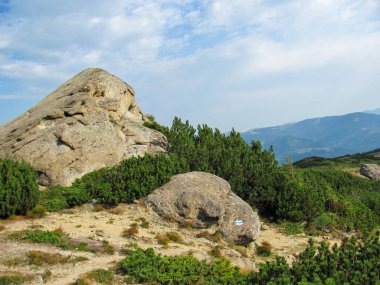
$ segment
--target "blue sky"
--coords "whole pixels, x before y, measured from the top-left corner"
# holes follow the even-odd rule
[[[176,0],[64,0],[0,0],[0,124],[7,122],[33,106],[66,80],[87,67],[100,67],[119,77],[134,87],[138,102],[144,112],[153,114],[160,123],[169,125],[175,115],[190,120],[193,124],[204,123],[225,131],[235,128],[240,131],[290,122],[312,117],[341,114],[380,107],[380,1],[376,0],[302,0],[278,1],[242,0],[198,1]]]

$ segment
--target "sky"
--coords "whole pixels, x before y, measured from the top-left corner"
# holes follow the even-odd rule
[[[181,0],[0,0],[0,125],[24,112],[41,100],[66,80],[88,67],[103,68],[134,87],[137,101],[144,113],[153,114],[160,124],[170,125],[175,115],[188,120],[194,125],[206,123],[225,132],[233,128],[239,131],[293,122],[308,118],[349,113],[380,107],[380,0],[374,0],[209,0],[192,1]]]

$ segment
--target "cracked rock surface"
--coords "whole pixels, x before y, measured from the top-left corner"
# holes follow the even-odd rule
[[[370,179],[375,180],[380,180],[380,165],[374,164],[362,164],[360,168],[360,174]]]
[[[76,179],[91,171],[107,166],[112,166],[127,158],[144,154],[165,152],[167,142],[165,136],[154,130],[144,127],[142,123],[146,120],[135,100],[135,95],[132,87],[102,69],[92,68],[85,70],[66,82],[31,109],[19,117],[0,127],[0,157],[26,161],[32,165],[40,174],[39,184],[43,185],[56,184],[69,185]]]
[[[184,224],[188,224],[198,228],[207,228],[215,225],[221,232],[225,240],[237,244],[248,244],[259,237],[260,227],[259,217],[245,201],[232,192],[229,183],[220,177],[208,173],[200,172],[190,172],[173,176],[169,182],[156,190],[145,199],[145,205],[152,208],[156,213],[165,218]]]

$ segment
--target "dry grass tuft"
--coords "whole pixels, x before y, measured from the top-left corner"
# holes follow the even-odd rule
[[[107,241],[103,241],[101,249],[102,253],[110,255],[113,255],[115,253],[115,249],[114,246],[113,246]]]
[[[220,230],[216,230],[212,235],[211,233],[207,231],[203,231],[197,234],[196,237],[199,238],[205,238],[209,240],[217,243],[221,243],[222,241],[222,234]]]
[[[70,256],[65,256],[59,253],[48,253],[40,251],[30,251],[27,255],[28,263],[31,265],[41,266],[44,265],[48,265],[65,264],[69,262]]]
[[[261,245],[256,245],[256,251],[258,255],[263,256],[270,256],[272,253],[272,245],[267,241],[263,241],[262,240]]]
[[[233,244],[234,243],[228,243],[228,247],[229,247],[234,250],[238,252],[244,257],[248,257],[247,249],[245,247]]]
[[[162,216],[162,218],[169,222],[176,222],[176,218],[172,215],[166,214]]]
[[[184,241],[182,236],[176,232],[168,232],[164,234],[160,234],[156,235],[156,239],[159,244],[164,245],[168,245],[168,243],[172,242],[179,243],[183,243]]]
[[[219,246],[215,246],[217,247],[212,248],[209,252],[210,255],[214,257],[219,258],[223,257],[223,255],[220,247]]]
[[[107,212],[108,212],[115,215],[122,215],[125,211],[125,206],[123,205],[119,205],[113,208],[108,209]]]
[[[128,238],[133,237],[131,236],[136,236],[139,232],[138,228],[136,226],[132,226],[128,229],[123,230],[122,235],[123,237]]]

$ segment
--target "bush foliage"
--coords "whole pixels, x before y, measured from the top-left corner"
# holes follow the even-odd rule
[[[234,129],[228,135],[204,125],[199,125],[196,129],[187,122],[182,122],[179,118],[175,118],[170,128],[163,127],[154,122],[146,125],[164,133],[168,139],[168,154],[152,155],[131,158],[111,168],[104,168],[88,174],[78,180],[70,187],[54,187],[43,193],[41,204],[49,210],[57,210],[85,203],[94,199],[99,203],[112,206],[122,202],[131,202],[149,194],[155,189],[168,182],[172,175],[189,171],[202,171],[212,173],[227,180],[234,192],[259,211],[260,215],[295,222],[306,221],[310,227],[320,230],[336,227],[347,230],[356,229],[366,234],[378,225],[380,218],[380,182],[369,181],[337,170],[321,169],[298,169],[289,164],[279,167],[272,149],[265,150],[257,140],[248,145]]]
[[[200,261],[191,256],[179,256],[169,257],[158,255],[150,248],[145,250],[139,249],[130,251],[127,257],[120,264],[122,272],[129,275],[133,282],[147,282],[151,284],[255,284],[263,285],[288,284],[310,285],[315,284],[333,285],[338,284],[380,284],[380,253],[379,232],[373,236],[363,241],[355,238],[345,239],[340,247],[334,245],[331,250],[324,241],[317,247],[311,239],[308,246],[297,258],[291,268],[282,257],[276,257],[274,261],[268,261],[260,266],[258,271],[253,271],[247,274],[240,274],[238,269],[234,267],[225,259],[217,259],[211,262]]]
[[[130,281],[135,282],[147,282],[150,284],[222,284],[235,284],[240,277],[238,268],[231,265],[229,261],[222,259],[209,263],[205,261],[200,261],[192,256],[179,256],[165,257],[156,254],[151,247],[145,250],[139,249],[129,252],[129,256],[121,262],[120,266],[123,273],[132,277]]]
[[[30,165],[24,162],[16,162],[5,159],[0,159],[0,217],[7,217],[16,214],[24,214],[31,209],[37,204],[39,195],[39,190],[37,182],[37,173],[32,169]]]

